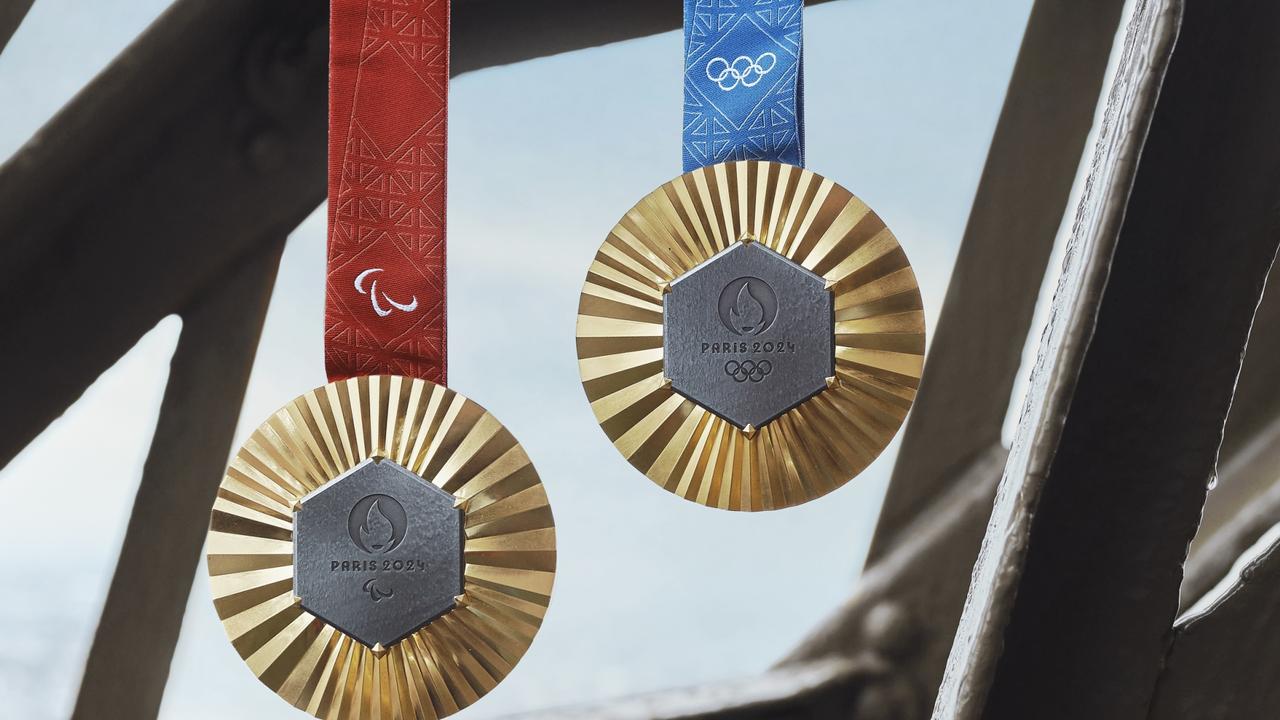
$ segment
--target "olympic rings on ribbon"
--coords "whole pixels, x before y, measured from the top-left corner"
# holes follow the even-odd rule
[[[768,360],[762,360],[758,362],[750,360],[743,361],[729,360],[724,367],[725,373],[735,381],[741,383],[749,380],[754,383],[759,383],[772,372],[772,363]]]
[[[731,91],[739,87],[754,87],[777,65],[777,56],[771,52],[765,52],[755,59],[745,55],[740,55],[731,62],[723,57],[711,58],[706,67],[706,74],[709,80],[715,83],[724,91]]]

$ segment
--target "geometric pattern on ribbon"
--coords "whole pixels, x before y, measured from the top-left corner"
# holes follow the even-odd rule
[[[684,0],[684,83],[683,164],[686,172],[725,161],[764,160],[804,166],[803,93],[803,0]]]
[[[447,99],[449,75],[449,2],[445,0],[332,0],[330,34],[330,104],[328,240],[326,289],[325,360],[330,382],[362,375],[389,374],[423,378],[443,385],[446,372],[446,239]]]

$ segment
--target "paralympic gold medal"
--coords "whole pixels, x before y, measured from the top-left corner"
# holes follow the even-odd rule
[[[450,3],[424,0],[331,0],[329,31],[328,225],[324,327],[325,367],[330,383],[294,399],[260,426],[232,459],[211,512],[207,561],[215,606],[233,646],[260,681],[292,705],[323,719],[348,720],[445,717],[477,701],[506,677],[531,645],[548,607],[556,569],[555,528],[545,491],[531,461],[512,435],[488,411],[444,385],[447,375],[446,210]]]
[[[583,387],[601,428],[629,462],[665,490],[700,504],[729,510],[756,511],[795,506],[835,490],[865,469],[895,436],[914,400],[922,369],[925,344],[924,316],[917,281],[903,249],[878,215],[846,189],[810,171],[780,162],[741,161],[709,165],[685,174],[653,191],[624,215],[594,257],[581,294],[577,322],[577,350]]]
[[[556,564],[554,522],[539,476],[515,438],[484,408],[450,389],[419,379],[377,374],[331,383],[293,400],[260,426],[234,456],[219,489],[207,541],[207,559],[215,606],[233,646],[260,680],[291,704],[321,718],[439,718],[475,702],[510,672],[534,640],[550,600]]]

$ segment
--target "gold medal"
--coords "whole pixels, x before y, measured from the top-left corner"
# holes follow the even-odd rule
[[[713,165],[689,172],[650,193],[621,219],[594,258],[580,297],[576,345],[582,383],[601,428],[629,462],[661,487],[688,500],[723,509],[753,511],[790,507],[827,494],[859,474],[880,454],[899,429],[915,397],[923,363],[925,332],[921,297],[912,268],[893,234],[870,208],[844,188],[808,170],[776,162],[746,161]]]
[[[233,645],[259,679],[291,704],[321,718],[431,718],[447,716],[474,702],[507,675],[530,646],[548,606],[555,573],[555,529],[545,492],[530,459],[509,432],[479,405],[449,389],[421,380],[382,375],[333,382],[293,400],[257,429],[232,460],[215,502],[207,544],[209,574],[216,608]]]

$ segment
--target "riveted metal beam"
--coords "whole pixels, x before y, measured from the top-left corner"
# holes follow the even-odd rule
[[[1208,495],[1200,527],[1190,550],[1182,593],[1182,607],[1189,607],[1221,580],[1238,557],[1258,540],[1267,529],[1280,522],[1280,421],[1280,328],[1280,273],[1272,273],[1256,318],[1225,432],[1218,481]]]
[[[1036,0],[1031,13],[930,348],[918,398],[910,416],[868,558],[870,563],[889,551],[902,530],[980,454],[999,442],[1043,279],[1094,121],[1125,4],[1123,0]]]
[[[6,240],[0,275],[0,335],[31,350],[0,354],[0,373],[24,379],[0,407],[0,465],[6,463],[161,318],[180,310],[225,280],[230,268],[265,242],[275,243],[324,200],[327,27],[326,4],[295,0],[266,3],[240,0],[212,3],[187,0],[174,5],[0,169],[0,236]]]
[[[980,555],[934,709],[934,718],[976,720],[983,717],[995,670],[1002,654],[1004,629],[1018,595],[1033,519],[1044,488],[1044,479],[1056,450],[1096,319],[1136,169],[1176,33],[1176,5],[1145,3],[1138,6],[1129,26],[1092,164],[1086,193],[1082,199],[1049,320],[1042,338],[1031,386]]]
[[[1248,564],[1234,589],[1206,613],[1179,625],[1157,686],[1149,720],[1182,720],[1188,718],[1280,718],[1280,687],[1274,681],[1280,671],[1280,557],[1280,545],[1272,545],[1259,557]]]
[[[920,703],[930,707],[940,683],[1006,454],[1001,447],[1001,429],[1043,276],[1103,91],[1124,3],[1039,0],[1033,6],[932,346],[920,398],[911,416],[865,570],[854,596],[810,634],[783,663],[804,662],[825,656],[856,653],[862,647],[865,616],[878,602],[891,600],[909,613],[915,623],[912,655],[895,669],[916,688]]]
[[[0,53],[5,48],[33,4],[34,0],[13,0],[0,7]]]
[[[208,516],[225,466],[284,244],[282,231],[234,268],[216,290],[183,311],[183,327],[173,359],[158,421],[115,571],[86,665],[73,717],[97,720],[133,720],[157,716],[208,524]]]
[[[1280,7],[1264,2],[1160,2],[1140,2],[1118,91],[1124,98],[1109,116],[1089,198],[1084,203],[1029,402],[1003,483],[934,715],[940,718],[1146,718],[1172,634],[1186,548],[1196,531],[1255,312],[1280,240],[1280,147],[1269,141],[1280,110],[1280,52],[1273,40],[1280,27]]]

